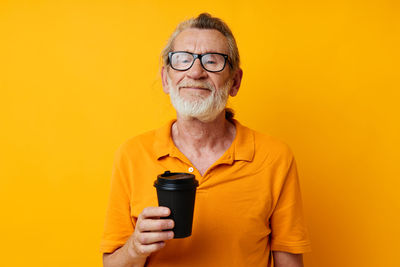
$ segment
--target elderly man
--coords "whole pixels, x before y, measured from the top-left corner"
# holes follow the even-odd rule
[[[110,200],[106,218],[105,230],[101,246],[104,266],[230,266],[272,266],[303,266],[302,253],[309,251],[309,242],[303,220],[300,194],[295,161],[289,148],[280,141],[247,128],[234,119],[232,111],[226,108],[227,98],[238,94],[243,73],[239,66],[239,55],[235,40],[228,26],[219,19],[202,13],[197,18],[182,22],[172,35],[163,52],[162,82],[165,93],[169,94],[178,118],[161,128],[130,139],[120,147],[117,153],[113,171]],[[174,221],[165,218],[171,211],[165,207],[157,207],[157,198],[153,183],[157,175],[167,170],[193,173],[199,181],[196,198],[192,236],[181,239],[173,239]]]

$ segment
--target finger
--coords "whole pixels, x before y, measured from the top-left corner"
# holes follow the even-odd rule
[[[159,250],[165,246],[165,242],[161,242],[163,241],[155,243],[148,245],[140,245],[140,246],[139,250],[141,254],[150,254]]]
[[[170,212],[169,208],[165,207],[145,207],[142,212],[139,216],[142,219],[146,218],[159,217],[165,217],[169,215],[170,213]]]
[[[174,228],[174,221],[170,219],[144,219],[139,222],[136,227],[137,227],[140,232],[153,231],[160,231]]]
[[[174,235],[175,234],[171,231],[166,231],[164,232],[145,232],[140,234],[137,238],[140,244],[143,245],[148,245],[172,239]]]

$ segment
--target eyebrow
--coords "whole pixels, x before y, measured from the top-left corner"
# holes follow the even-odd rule
[[[202,56],[202,54],[215,53],[225,54],[228,55],[228,53],[226,52],[210,51],[207,50],[206,52],[202,53],[200,53]],[[175,51],[171,51],[174,52],[186,52],[196,54],[200,54],[198,53],[196,53],[186,50],[177,50]]]

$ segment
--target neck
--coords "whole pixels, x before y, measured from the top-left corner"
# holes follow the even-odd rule
[[[219,114],[215,120],[208,122],[203,122],[195,118],[181,117],[178,113],[177,120],[172,127],[172,137],[178,148],[184,147],[191,150],[200,151],[206,149],[217,149],[233,141],[235,134],[235,126],[225,119],[225,110]]]

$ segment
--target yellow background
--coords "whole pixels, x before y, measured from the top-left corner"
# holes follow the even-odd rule
[[[306,216],[313,245],[313,252],[305,255],[306,267],[362,267],[399,267],[400,211],[399,187],[400,173],[398,158],[400,126],[399,37],[399,4],[398,0],[260,1],[87,1],[8,1],[0,0],[0,248],[1,266],[101,266],[101,258],[98,249],[102,231],[114,152],[120,144],[130,137],[162,125],[175,115],[168,98],[162,93],[159,73],[161,49],[178,22],[204,11],[223,18],[231,27],[237,39],[243,62],[244,78],[240,93],[229,102],[237,112],[237,118],[245,125],[281,138],[291,146],[298,160]]]

